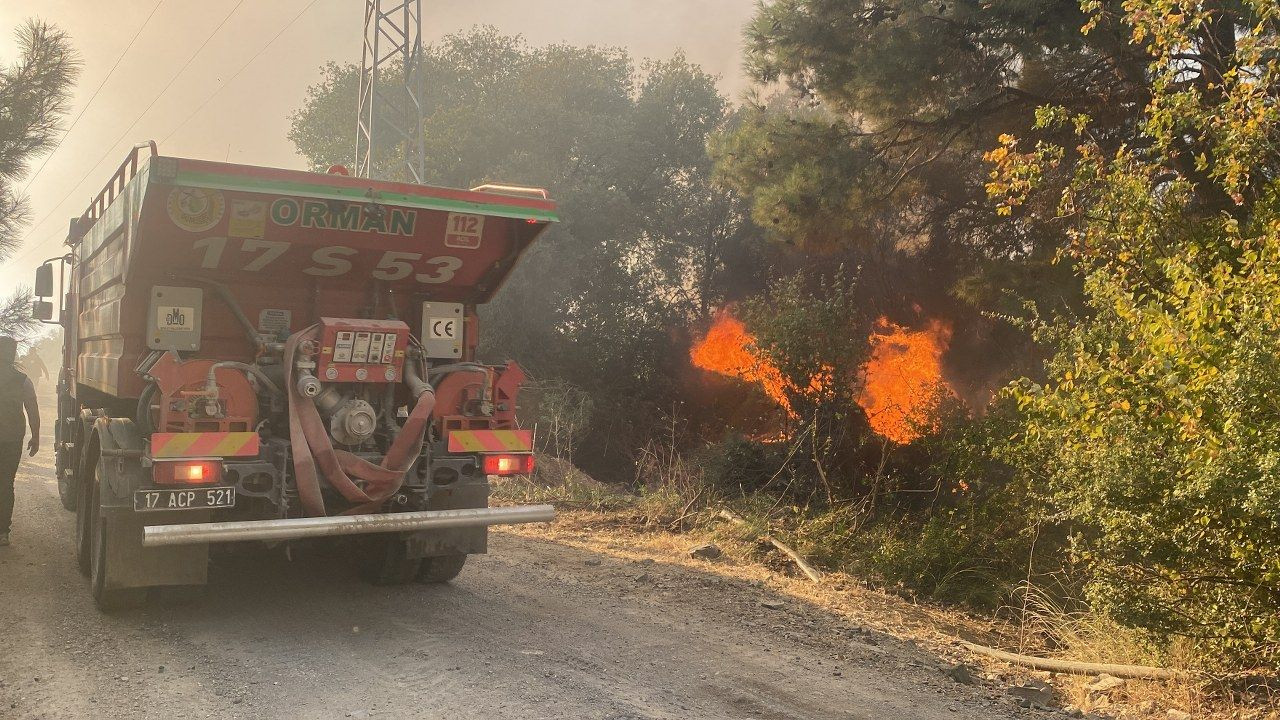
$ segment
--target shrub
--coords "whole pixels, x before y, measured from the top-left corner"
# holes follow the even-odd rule
[[[1280,421],[1280,151],[1280,107],[1277,103],[1280,6],[1271,0],[1248,0],[1228,8],[1212,3],[1182,5],[1179,13],[1154,0],[1127,2],[1124,19],[1148,56],[1153,95],[1144,110],[1141,143],[1115,149],[1089,131],[1091,119],[1044,107],[1039,114],[1044,127],[1074,125],[1080,137],[1075,181],[1062,196],[1063,214],[1075,225],[1073,255],[1085,278],[1087,313],[1042,326],[1038,338],[1053,349],[1045,383],[1022,381],[1014,392],[1028,416],[1019,454],[1027,473],[1043,474],[1057,504],[1074,525],[1074,547],[1092,569],[1088,593],[1095,606],[1166,641],[1187,637],[1197,642],[1204,664],[1227,668],[1280,667]],[[993,192],[1018,194],[1017,187],[1033,187],[1037,167],[1061,161],[1064,149],[1040,144],[1032,153],[1018,153],[1013,138],[1004,138],[1003,147],[989,155],[997,164]],[[1193,69],[1181,60],[1190,49],[1205,54]],[[1104,23],[1103,4],[1088,4]]]

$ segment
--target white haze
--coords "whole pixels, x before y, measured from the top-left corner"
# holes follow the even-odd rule
[[[307,5],[308,0],[247,0],[169,90],[123,139],[115,142],[238,0],[166,0],[78,124],[29,189],[33,221],[45,221],[29,231],[24,247],[0,268],[0,291],[30,282],[36,263],[60,252],[68,218],[79,215],[133,143],[150,139],[162,140],[161,153],[279,167],[304,167],[286,137],[289,113],[299,107],[324,61],[359,61],[364,2],[357,0],[318,0],[263,54],[189,122],[182,121]],[[747,86],[741,72],[741,30],[752,14],[756,0],[488,0],[484,2],[424,0],[426,41],[481,24],[492,24],[504,32],[523,35],[533,44],[562,42],[625,47],[638,57],[665,57],[682,48],[691,60],[719,77],[722,90],[735,97]],[[85,64],[68,121],[79,112],[155,4],[155,0],[0,0],[0,62],[10,64],[16,55],[11,33],[26,17],[40,17],[68,31]]]

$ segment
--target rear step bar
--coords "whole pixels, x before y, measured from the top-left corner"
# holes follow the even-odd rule
[[[315,537],[329,537],[364,534],[410,532],[435,529],[485,527],[494,525],[548,522],[555,519],[555,508],[550,505],[521,506],[306,518],[164,525],[144,527],[143,547],[151,547],[259,540],[276,541]]]

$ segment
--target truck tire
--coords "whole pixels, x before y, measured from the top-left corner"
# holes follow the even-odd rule
[[[102,466],[100,462],[95,472],[89,506],[91,521],[89,531],[90,569],[89,576],[92,596],[98,609],[104,612],[113,612],[137,607],[143,604],[147,597],[147,588],[106,588],[106,580],[108,573],[108,545],[121,540],[109,533],[101,502],[100,489],[103,478]]]
[[[79,504],[79,489],[74,481],[74,474],[68,472],[69,465],[67,458],[69,451],[63,447],[62,420],[58,419],[54,424],[55,430],[55,472],[57,476],[57,483],[60,502],[64,509],[70,511],[76,511]]]
[[[72,461],[79,456],[67,445],[72,445],[78,450],[78,438],[73,428],[68,425],[73,414],[74,401],[66,395],[60,383],[58,390],[57,408],[58,414],[53,423],[54,427],[55,472],[57,480],[60,501],[65,510],[76,511],[81,499],[81,488],[76,476]]]
[[[94,517],[95,513],[91,512],[92,504],[94,483],[78,483],[78,497],[76,510],[75,547],[77,565],[81,574],[86,577],[90,576],[92,561],[92,537]]]
[[[468,556],[464,554],[453,554],[449,555],[422,558],[417,578],[418,583],[433,584],[449,582],[458,576],[462,570]]]
[[[381,586],[400,585],[412,582],[419,573],[421,562],[420,558],[406,558],[406,543],[397,536],[378,536],[370,537],[358,550],[360,554],[360,566],[362,577],[372,584]]]
[[[59,472],[57,483],[60,502],[66,511],[76,511],[78,506],[78,494],[71,478],[64,473]]]

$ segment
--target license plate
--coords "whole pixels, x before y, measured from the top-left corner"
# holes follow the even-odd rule
[[[154,490],[140,490],[135,493],[135,511],[158,511],[187,510],[234,507],[236,503],[235,487],[209,487],[196,489]]]

